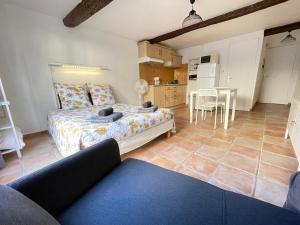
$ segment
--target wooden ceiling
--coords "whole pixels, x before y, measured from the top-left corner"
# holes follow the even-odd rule
[[[75,27],[79,25],[83,22],[85,21],[103,8],[113,1],[114,0],[82,0],[75,8],[71,10],[68,14],[63,20],[64,25],[68,27]]]
[[[262,10],[287,1],[289,0],[264,0],[248,6],[240,8],[224,14],[215,17],[193,25],[180,29],[170,32],[148,40],[151,43],[156,43],[171,39],[194,30],[202,28],[216,24],[230,20],[250,14],[260,10]]]
[[[264,36],[268,36],[280,33],[291,31],[295,30],[300,29],[300,20],[299,22],[288,24],[283,26],[273,27],[275,28],[266,29],[264,32]]]
[[[287,1],[289,0],[264,0],[245,7],[240,8],[229,12],[206,20],[199,23],[164,34],[148,40],[152,43],[156,43],[160,42],[177,37],[183,34],[202,28],[223,22],[230,20],[250,14],[273,6]],[[69,12],[67,16],[63,19],[63,23],[68,27],[75,27],[79,25],[85,21],[98,12],[114,0],[82,0],[76,7]],[[274,30],[270,29],[265,33],[268,34],[274,32]],[[286,28],[278,28],[275,32],[279,29],[281,30]],[[292,26],[296,26],[299,24],[293,24]]]

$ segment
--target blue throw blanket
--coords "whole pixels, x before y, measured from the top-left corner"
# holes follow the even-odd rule
[[[141,108],[143,107],[138,108],[138,112],[141,113],[151,113],[157,111],[158,107],[159,106],[152,106],[148,108]]]
[[[92,116],[88,119],[93,123],[109,123],[114,122],[118,120],[123,117],[123,114],[120,112],[115,112],[110,115],[108,116]]]

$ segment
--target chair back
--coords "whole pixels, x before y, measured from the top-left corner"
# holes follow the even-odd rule
[[[200,89],[197,91],[196,100],[196,108],[200,108],[201,105],[204,105],[208,103],[209,102],[215,102],[217,105],[218,99],[218,90],[216,89],[210,88],[212,89]]]
[[[217,89],[199,89],[197,93],[197,96],[202,97],[218,97],[218,93]]]

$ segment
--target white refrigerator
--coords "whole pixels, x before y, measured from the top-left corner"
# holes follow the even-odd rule
[[[204,88],[212,88],[217,87],[219,86],[220,72],[219,68],[219,64],[213,63],[202,63],[204,64],[199,64],[197,71],[197,78],[196,82],[197,84],[197,89]]]

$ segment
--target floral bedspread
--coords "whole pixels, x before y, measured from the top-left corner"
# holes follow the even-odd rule
[[[48,113],[48,122],[49,130],[60,152],[64,156],[68,156],[78,151],[82,148],[88,147],[99,142],[109,138],[113,138],[119,141],[134,135],[154,126],[158,125],[173,118],[173,114],[171,110],[162,108],[153,113],[138,113],[138,107],[124,104],[115,104],[113,105],[93,106],[85,108],[66,110],[56,110]],[[123,117],[117,121],[112,123],[93,123],[88,119],[92,116],[97,114],[99,110],[108,107],[113,107],[114,111],[123,113]]]

